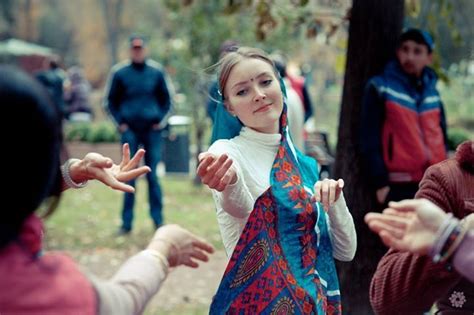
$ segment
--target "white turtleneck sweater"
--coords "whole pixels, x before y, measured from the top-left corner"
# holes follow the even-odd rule
[[[221,234],[228,258],[232,254],[257,199],[261,195],[270,187],[270,178],[271,168],[274,161],[281,138],[281,134],[269,134],[261,133],[247,127],[243,127],[239,135],[231,140],[219,140],[212,144],[208,151],[213,154],[218,155],[226,154],[234,161],[232,166],[237,172],[237,182],[227,186],[223,192],[212,190],[217,210],[217,218]],[[333,257],[342,261],[351,261],[355,254],[357,244],[354,223],[342,193],[339,198],[328,211],[328,220],[333,248]]]

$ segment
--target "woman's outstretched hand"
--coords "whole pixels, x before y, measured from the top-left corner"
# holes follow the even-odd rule
[[[164,255],[167,259],[170,267],[185,265],[193,268],[197,268],[198,264],[195,260],[206,262],[208,261],[208,254],[214,253],[214,249],[211,244],[178,225],[174,224],[169,224],[161,227],[156,231],[154,236],[147,248],[150,249],[155,250]]]
[[[386,245],[395,249],[420,254],[427,254],[429,250],[435,241],[437,231],[448,215],[432,202],[425,199],[414,199],[412,200],[405,200],[398,202],[390,202],[388,207],[381,213],[368,213],[365,217],[365,221],[368,225],[370,229],[377,233]]]
[[[218,191],[223,191],[229,184],[233,184],[237,181],[237,177],[235,169],[231,167],[233,162],[231,158],[224,154],[217,156],[207,152],[199,154],[199,165],[197,169],[197,173],[200,177],[203,183],[207,185],[210,189],[215,189]]]
[[[325,211],[329,211],[330,208],[339,198],[341,196],[344,185],[343,179],[338,179],[337,181],[332,179],[324,179],[324,180],[316,182],[314,186],[314,194],[312,198],[312,202],[321,202]]]
[[[131,186],[124,183],[129,181],[149,172],[150,172],[150,168],[146,166],[137,167],[144,156],[146,150],[139,149],[135,155],[130,160],[130,150],[129,145],[125,143],[122,149],[122,160],[120,164],[114,164],[110,158],[97,153],[88,153],[83,159],[72,162],[70,166],[70,174],[73,181],[79,183],[89,180],[95,179],[116,190],[133,193],[136,190]]]

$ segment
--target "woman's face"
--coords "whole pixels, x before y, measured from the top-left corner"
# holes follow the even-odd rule
[[[276,77],[272,65],[260,59],[248,58],[241,61],[234,66],[231,71],[224,90],[225,100],[226,106],[230,113],[236,115],[244,125],[262,133],[278,133],[279,129],[279,120],[283,107],[283,97],[280,86],[279,81]]]

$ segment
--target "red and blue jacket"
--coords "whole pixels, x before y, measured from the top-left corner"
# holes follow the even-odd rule
[[[376,189],[395,183],[415,183],[420,181],[425,171],[429,166],[446,159],[446,121],[443,105],[436,87],[437,77],[433,70],[426,66],[420,78],[414,78],[407,75],[397,61],[391,61],[385,68],[383,73],[370,79],[366,86],[363,101],[361,115],[360,146],[362,154],[368,164],[368,172]]]

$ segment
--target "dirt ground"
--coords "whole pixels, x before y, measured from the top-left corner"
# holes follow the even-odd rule
[[[225,268],[227,260],[224,251],[218,251],[211,256],[209,262],[201,265],[196,269],[185,267],[178,267],[171,271],[157,295],[152,298],[145,311],[146,314],[158,314],[168,313],[177,314],[177,310],[182,309],[184,304],[189,304],[184,308],[189,310],[194,308],[207,311]],[[80,251],[68,253],[78,261],[84,270],[104,279],[108,279],[132,253],[109,249],[99,249],[89,252]]]

